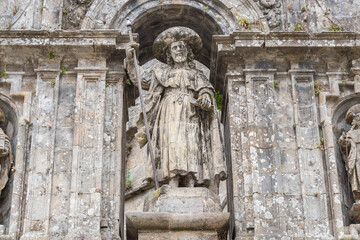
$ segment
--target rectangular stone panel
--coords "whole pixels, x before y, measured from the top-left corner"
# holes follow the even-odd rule
[[[296,77],[295,89],[296,93],[296,99],[299,106],[309,105],[313,104],[314,99],[314,95],[313,84],[312,79],[309,77]]]
[[[281,171],[285,173],[288,172],[298,172],[299,170],[297,154],[297,150],[291,149],[281,149],[280,152],[281,170]]]
[[[282,178],[283,176],[283,181],[282,192],[286,195],[301,195],[301,181],[300,174],[298,173],[283,173]]]
[[[314,125],[309,127],[304,127],[296,126],[296,135],[298,146],[299,147],[301,148],[314,149],[318,147],[320,143],[319,132],[318,126]]]

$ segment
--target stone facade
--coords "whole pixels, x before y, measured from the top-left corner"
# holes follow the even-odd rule
[[[228,226],[228,239],[359,239],[360,224],[349,215],[355,200],[338,139],[352,128],[345,118],[350,108],[360,103],[360,20],[359,14],[360,1],[314,0],[213,0],[170,0],[68,0],[32,1],[0,0],[0,107],[5,116],[7,126],[1,126],[11,142],[13,164],[7,183],[0,196],[0,239],[126,239],[125,216],[143,232],[143,239],[162,239],[164,233],[176,239],[190,239],[195,231],[201,239],[215,239],[218,229]],[[205,213],[193,218],[189,215],[178,215],[176,205],[172,214],[156,213],[167,225],[181,221],[188,230],[175,227],[165,229],[148,219],[141,223],[134,220],[144,209],[144,201],[157,192],[152,187],[142,185],[142,178],[145,174],[144,163],[147,157],[146,149],[139,146],[133,137],[136,131],[136,117],[139,111],[138,91],[130,81],[124,68],[125,50],[129,39],[126,23],[128,17],[140,46],[138,53],[139,61],[146,74],[155,66],[163,64],[154,59],[152,48],[155,38],[166,29],[179,25],[193,29],[202,39],[203,47],[196,59],[197,67],[207,75],[215,89],[219,107],[228,178],[221,183],[218,199],[217,217],[210,217]],[[203,229],[198,223],[206,222]]]

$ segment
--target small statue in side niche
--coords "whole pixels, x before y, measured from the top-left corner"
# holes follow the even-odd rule
[[[345,167],[347,171],[352,190],[353,196],[356,202],[360,202],[360,104],[357,104],[349,109],[346,115],[346,119],[347,123],[351,124],[351,129],[348,131],[343,133],[339,140],[338,140],[343,157],[345,161]]]
[[[146,109],[152,136],[152,144],[154,148],[157,176],[160,182],[169,182],[170,186],[175,187],[183,186],[188,187],[207,187],[217,193],[219,181],[226,179],[223,150],[220,132],[220,126],[216,113],[216,105],[214,99],[215,90],[203,73],[195,68],[194,57],[202,47],[201,37],[194,31],[185,27],[174,27],[166,30],[157,37],[153,46],[154,57],[166,64],[159,67],[154,67],[151,78],[147,79],[143,74],[142,81],[143,88],[150,87],[146,101]],[[133,56],[137,44],[129,44],[125,65],[131,80],[136,84]],[[146,140],[144,128],[140,118],[136,136],[141,146],[146,145]],[[147,163],[147,172],[145,178],[152,179],[151,161],[149,156]]]
[[[5,187],[8,181],[9,177],[9,173],[11,169],[12,161],[12,152],[11,143],[9,138],[4,132],[2,128],[0,128],[0,196],[2,191]],[[0,108],[0,124],[4,123],[5,121],[5,116],[2,110]]]

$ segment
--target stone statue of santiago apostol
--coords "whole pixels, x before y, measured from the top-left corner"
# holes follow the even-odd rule
[[[152,68],[151,79],[147,79],[142,73],[142,86],[149,89],[145,102],[152,138],[152,144],[154,148],[157,176],[160,182],[169,182],[171,186],[176,187],[182,186],[186,187],[205,186],[217,192],[219,181],[226,178],[223,146],[220,133],[220,124],[217,118],[214,96],[214,89],[210,82],[201,71],[197,70],[193,61],[195,55],[202,48],[202,42],[197,32],[185,27],[174,27],[166,30],[159,35],[154,42],[153,49],[155,58],[166,64]],[[136,44],[129,44],[125,64],[131,80],[136,86],[135,71],[132,55],[135,51]],[[141,117],[138,126],[138,131],[136,135],[138,139],[145,139],[145,132]],[[146,179],[152,179],[151,160],[148,155]]]

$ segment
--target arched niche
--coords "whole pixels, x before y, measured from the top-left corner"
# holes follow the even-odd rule
[[[339,189],[341,196],[341,203],[344,221],[344,226],[350,226],[351,222],[349,215],[350,210],[354,202],[354,198],[353,198],[350,184],[348,179],[348,175],[345,167],[345,163],[339,147],[338,141],[343,132],[350,131],[351,125],[346,122],[345,116],[348,110],[353,106],[360,103],[360,94],[353,94],[339,100],[337,104],[334,108],[332,119],[333,131],[333,140],[335,144],[335,157],[338,171]]]
[[[265,32],[269,29],[266,21],[258,7],[252,0],[217,0],[213,1],[201,0],[194,1],[182,0],[177,1],[167,0],[146,0],[142,1],[130,0],[123,3],[114,3],[109,1],[95,0],[87,13],[81,26],[82,29],[117,29],[126,35],[128,31],[126,24],[128,18],[133,25],[133,32],[138,33],[141,47],[139,61],[143,64],[152,59],[152,44],[157,35],[167,28],[174,26],[184,26],[192,28],[200,35],[203,40],[204,47],[197,60],[210,68],[210,60],[212,35],[226,35],[240,29],[239,18],[248,18],[251,22],[261,24]]]
[[[134,20],[132,25],[133,31],[138,34],[140,43],[139,56],[140,64],[146,63],[153,58],[152,46],[155,39],[159,34],[170,27],[181,26],[189,27],[198,33],[203,42],[203,47],[197,56],[197,60],[208,67],[210,66],[212,35],[221,35],[227,33],[229,30],[229,23],[223,23],[227,26],[222,29],[220,24],[208,14],[202,10],[190,6],[175,4],[173,5],[167,5],[161,8],[152,8],[145,12]]]
[[[4,95],[0,94],[0,107],[3,111],[5,116],[5,123],[1,124],[0,127],[2,128],[6,135],[8,135],[11,141],[12,152],[14,165],[16,166],[16,161],[15,157],[16,155],[16,151],[18,128],[18,118],[17,109],[15,103],[11,99]],[[9,172],[9,179],[4,189],[2,190],[0,198],[0,225],[4,225],[7,231],[9,229],[10,219],[10,215],[12,200],[13,183],[14,179],[12,172]]]

